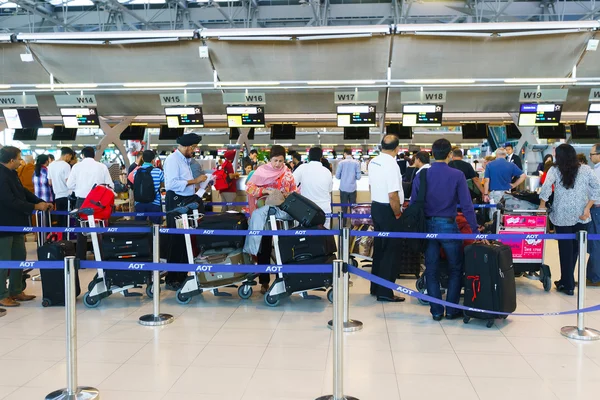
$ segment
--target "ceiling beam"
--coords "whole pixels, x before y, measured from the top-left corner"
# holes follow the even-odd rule
[[[49,22],[57,26],[61,26],[66,30],[76,30],[67,22],[65,22],[44,8],[41,8],[34,4],[30,4],[30,3],[24,0],[15,0],[11,2],[16,4],[21,8],[25,10],[30,13],[40,17]]]

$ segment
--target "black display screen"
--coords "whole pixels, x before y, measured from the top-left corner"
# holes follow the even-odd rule
[[[161,127],[159,135],[159,140],[176,140],[176,139],[184,134],[184,128],[170,128],[166,125],[161,125]]]
[[[516,125],[514,124],[510,124],[505,126],[507,137],[507,139],[520,139],[522,135],[521,135],[520,131]]]
[[[412,139],[412,128],[410,127],[406,127],[400,124],[391,124],[386,126],[386,134],[392,134],[396,136],[400,139]]]
[[[443,114],[443,105],[436,105],[426,104],[424,105],[407,105],[403,106],[403,116],[402,125],[407,127],[422,126],[441,126]]]
[[[519,126],[559,126],[562,109],[562,104],[548,103],[540,103],[538,104],[521,104],[519,118]]]
[[[228,127],[232,128],[237,127],[265,127],[264,107],[258,106],[232,106],[227,108]]]
[[[143,124],[139,125],[131,125],[126,128],[120,135],[120,140],[136,140],[140,141],[144,139],[145,131],[148,125]]]
[[[165,108],[165,111],[168,127],[172,128],[199,127],[204,127],[204,122],[202,108],[198,106],[188,106],[186,107],[173,107]]]
[[[75,141],[77,133],[77,128],[66,128],[61,125],[55,125],[51,138],[51,140],[56,141]]]
[[[600,126],[600,103],[591,103],[589,106],[588,113],[586,119],[586,125],[591,126]]]
[[[376,112],[376,106],[360,105],[355,105],[353,106],[338,106],[337,111],[338,127],[371,127],[377,125]]]
[[[599,134],[598,126],[594,126],[583,124],[571,124],[571,135],[573,139],[598,139],[598,132]]]
[[[280,125],[272,125],[271,129],[270,140],[294,140],[296,136],[296,126],[288,124],[282,124]]]
[[[538,127],[538,135],[540,139],[566,139],[566,134],[565,125],[561,124],[557,126],[542,126]]]
[[[344,127],[344,140],[365,140],[369,139],[370,131],[368,127]]]
[[[229,136],[229,140],[236,140],[239,138],[240,134],[239,128],[230,128]],[[250,128],[248,134],[248,139],[250,140],[254,140],[255,134],[255,128]]]
[[[488,139],[488,124],[481,124],[473,123],[471,124],[466,124],[462,125],[462,135],[463,139]]]
[[[23,129],[15,129],[13,140],[24,141],[33,141],[37,140],[38,132],[38,128],[27,128]]]
[[[99,119],[97,109],[93,108],[64,108],[60,110],[62,115],[63,123],[66,128],[88,128],[99,127]]]
[[[18,109],[3,109],[3,113],[6,124],[9,129],[19,129],[38,128],[42,128],[43,126],[39,111],[37,108],[20,108]]]

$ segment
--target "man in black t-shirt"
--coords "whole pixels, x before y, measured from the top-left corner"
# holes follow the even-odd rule
[[[480,180],[478,175],[470,163],[463,161],[463,149],[453,149],[452,160],[448,165],[453,168],[460,170],[464,174],[467,181],[471,180],[473,182],[473,186],[479,190],[479,197],[483,192],[483,188]],[[472,194],[475,194],[472,189]]]

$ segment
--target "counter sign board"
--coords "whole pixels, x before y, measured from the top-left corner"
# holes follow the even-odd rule
[[[169,94],[160,94],[161,105],[166,107],[170,106],[193,105],[203,105],[202,93],[171,93]]]
[[[600,102],[600,88],[594,88],[590,90],[589,101],[592,102]]]
[[[265,93],[252,93],[249,92],[245,93],[223,93],[223,105],[266,105],[266,97]]]
[[[68,107],[75,106],[97,106],[97,102],[94,95],[83,95],[79,96],[69,95],[54,95],[57,106],[61,107],[64,106]]]
[[[2,95],[0,98],[0,108],[7,107],[14,107],[18,106],[29,107],[37,107],[38,104],[35,95]]]
[[[565,103],[567,98],[568,93],[568,89],[522,89],[520,93],[519,103],[538,102],[558,102]]]

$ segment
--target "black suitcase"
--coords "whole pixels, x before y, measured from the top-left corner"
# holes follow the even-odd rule
[[[153,254],[152,244],[152,232],[146,233],[107,233],[103,234],[101,242],[102,258],[105,261],[145,262],[151,262]],[[104,272],[108,287],[114,286],[121,287],[132,285],[136,285],[147,284],[150,280],[151,272],[147,271],[113,270],[106,270]],[[138,228],[146,228],[151,229],[152,223],[148,221],[120,220],[112,223],[109,227]]]
[[[511,248],[497,241],[490,244],[476,243],[465,247],[465,283],[464,306],[484,310],[510,313],[516,311],[516,290]],[[507,318],[504,316],[473,311],[464,311],[465,323],[469,322],[470,318],[488,319],[487,327],[491,327],[497,318]]]
[[[421,275],[423,260],[423,254],[412,250],[405,239],[396,240],[399,251],[397,252],[398,258],[397,266],[398,270],[398,277],[408,275],[414,276],[418,279]]]
[[[304,227],[313,227],[323,225],[326,221],[326,216],[324,211],[312,201],[296,193],[290,193],[281,206],[279,208],[287,213]]]
[[[248,221],[246,216],[242,213],[219,213],[221,214],[205,215],[200,222],[198,229],[202,231],[225,230],[248,230]],[[209,249],[232,248],[242,248],[245,243],[245,236],[200,235],[196,235],[196,242],[198,247],[201,251]]]
[[[42,304],[44,307],[53,306],[65,306],[65,282],[64,269],[41,269],[40,273],[42,281]],[[74,243],[69,241],[50,241],[38,248],[37,252],[39,261],[61,261],[68,256],[75,256],[76,252]],[[76,286],[76,296],[79,296],[81,292],[78,270],[75,278]]]
[[[331,255],[337,252],[337,248],[334,236],[312,236],[308,231],[306,236],[279,236],[279,246],[281,258],[283,264],[291,263],[295,261],[300,261],[313,258]]]
[[[293,293],[320,288],[328,287],[332,285],[332,274],[328,273],[313,273],[309,274],[299,273],[293,274],[283,274],[287,294],[291,295]],[[327,256],[317,257],[294,262],[288,264],[332,264],[336,257],[335,255],[329,255]]]

